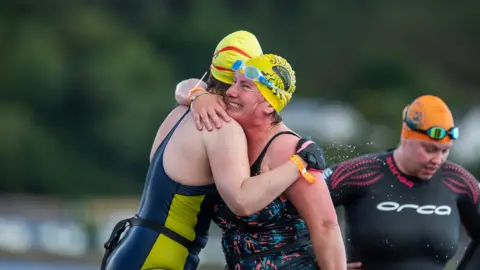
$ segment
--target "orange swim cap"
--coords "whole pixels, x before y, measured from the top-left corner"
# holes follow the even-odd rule
[[[449,136],[445,136],[443,139],[437,140],[430,137],[426,134],[413,130],[414,129],[425,131],[433,127],[440,127],[448,131],[454,127],[454,121],[452,113],[444,101],[440,97],[429,95],[425,95],[417,98],[403,110],[403,117],[402,138],[409,139],[416,139],[425,140],[442,143],[448,143],[453,139]]]

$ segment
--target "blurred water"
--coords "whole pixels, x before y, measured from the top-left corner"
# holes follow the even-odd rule
[[[63,263],[62,264],[58,263],[36,263],[30,262],[6,261],[0,261],[0,270],[56,270],[60,269],[65,270],[98,270],[99,266],[85,266],[71,265]]]
[[[64,263],[54,263],[38,262],[38,263],[29,261],[29,262],[14,260],[0,260],[0,270],[73,270],[98,270],[100,265],[79,265]],[[218,265],[218,269],[222,269],[225,262],[221,246],[220,230],[213,223],[210,230],[210,238],[207,245],[200,255],[201,261],[201,266],[210,265]]]

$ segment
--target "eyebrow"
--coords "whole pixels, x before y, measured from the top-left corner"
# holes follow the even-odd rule
[[[423,147],[432,148],[436,150],[446,150],[450,148],[449,146],[444,146],[446,147],[440,146],[436,145],[438,144],[428,143],[424,143],[423,145],[425,146]]]
[[[237,83],[249,84],[250,85],[255,85],[253,81],[246,79],[239,79],[241,80],[237,80]]]

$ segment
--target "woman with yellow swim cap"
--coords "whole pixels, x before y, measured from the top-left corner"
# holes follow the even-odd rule
[[[466,227],[473,241],[458,269],[480,269],[480,191],[478,181],[466,170],[459,165],[447,160],[452,143],[459,138],[459,133],[450,110],[443,100],[436,96],[426,95],[417,98],[404,109],[402,116],[402,127],[401,140],[397,148],[378,153],[369,154],[331,166],[323,172],[335,206],[344,206],[346,213],[346,236],[349,240],[348,251],[349,269],[404,270],[442,270],[455,254],[458,247],[460,233],[462,225]]]
[[[210,75],[205,84],[202,80],[194,79],[184,80],[177,85],[175,93],[177,102],[183,105],[190,105],[191,100],[206,94],[206,90],[201,93],[196,90],[214,89],[214,93],[225,93],[233,82],[234,72],[231,67],[236,60],[244,60],[263,54],[261,47],[254,35],[246,31],[237,31],[228,35],[218,43],[213,54],[210,69]],[[197,112],[192,110],[198,129],[202,130],[204,126],[207,130],[211,131],[214,127],[219,128],[223,125],[218,116],[220,116],[223,120],[228,122],[230,118],[225,112],[225,107],[220,96],[213,95],[202,97],[201,103],[205,102],[210,105],[207,111]]]
[[[222,199],[215,206],[213,221],[222,229],[222,241],[228,269],[320,269],[346,269],[346,258],[341,234],[333,205],[328,193],[328,189],[319,172],[311,172],[319,181],[298,181],[293,184],[274,200],[261,210],[244,217],[235,214]],[[296,162],[295,149],[303,149],[305,141],[282,122],[279,113],[290,101],[296,88],[296,79],[295,74],[289,63],[280,56],[268,54],[245,60],[238,60],[233,63],[231,68],[235,73],[234,82],[227,92],[225,99],[228,114],[234,121],[240,124],[247,138],[251,175],[261,175],[270,172],[288,160]],[[203,96],[191,105],[202,112],[208,104],[201,105],[200,101],[207,98]],[[224,130],[225,126],[218,130]]]
[[[224,202],[238,215],[247,215],[255,212],[266,206],[297,180],[307,182],[301,175],[311,175],[299,169],[299,166],[320,169],[324,166],[320,148],[313,141],[305,141],[304,145],[294,153],[295,161],[287,160],[270,173],[257,176],[250,175],[245,135],[238,123],[232,121],[216,132],[201,132],[197,130],[193,117],[188,107],[180,106],[173,110],[164,121],[158,131],[151,150],[150,163],[139,208],[135,216],[121,221],[114,228],[110,238],[105,244],[106,251],[101,269],[114,270],[143,270],[152,269],[191,270],[196,269],[199,263],[199,254],[206,244],[214,206],[220,199],[219,194],[224,198]],[[239,31],[226,36],[221,44],[227,47],[222,52],[235,51],[237,59],[248,59],[247,55],[260,55],[262,51],[254,35],[244,31]],[[220,52],[213,60],[212,75],[209,79],[207,88],[212,91],[225,91],[228,86],[226,80],[235,73],[213,72],[213,68],[221,69],[215,59],[228,57]],[[192,100],[202,93],[193,95]]]

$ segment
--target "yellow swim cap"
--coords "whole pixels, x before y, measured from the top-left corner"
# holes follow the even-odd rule
[[[259,69],[265,78],[272,83],[277,88],[271,88],[257,81],[255,83],[262,95],[277,112],[279,112],[287,105],[296,89],[296,79],[295,72],[287,61],[287,60],[279,56],[271,54],[266,54],[252,58],[246,61],[245,66],[253,66]]]
[[[236,31],[223,38],[219,43],[216,48],[213,56],[210,70],[213,77],[222,82],[228,84],[233,84],[234,73],[231,68],[233,63],[237,60],[247,61],[249,59],[263,54],[262,49],[256,37],[252,33],[245,31]]]

